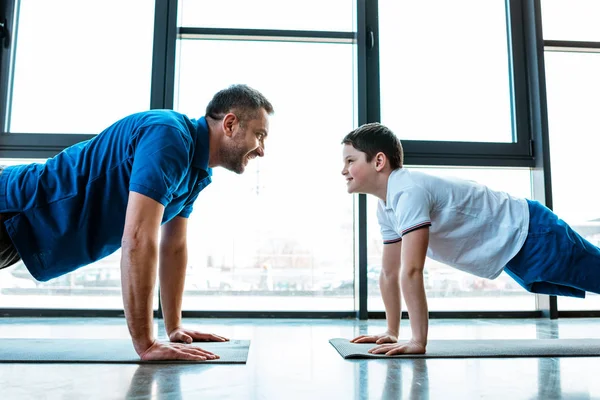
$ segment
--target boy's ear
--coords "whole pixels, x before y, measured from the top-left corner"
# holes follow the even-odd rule
[[[386,155],[382,152],[380,152],[375,155],[374,160],[374,165],[377,172],[379,172],[383,170],[387,164],[387,159]]]

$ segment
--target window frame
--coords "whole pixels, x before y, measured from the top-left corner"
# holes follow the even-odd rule
[[[549,162],[547,155],[547,122],[543,68],[543,44],[541,38],[541,21],[540,0],[525,1],[505,0],[508,32],[509,61],[512,65],[511,84],[515,143],[501,143],[404,140],[405,162],[412,165],[493,166],[532,167],[533,185],[538,197],[551,207],[551,188]],[[190,28],[177,26],[178,0],[155,0],[155,16],[150,109],[174,108],[176,41],[183,35],[266,36],[274,40],[349,40],[351,35],[356,42],[358,125],[380,121],[380,92],[378,30],[378,0],[356,0],[356,31],[349,36],[349,32],[292,31],[252,29]],[[14,133],[6,132],[8,112],[6,101],[10,92],[11,48],[2,46],[0,56],[0,128],[0,158],[37,158],[52,157],[66,147],[95,136],[87,134],[72,134]],[[356,195],[355,237],[355,311],[334,313],[312,312],[289,313],[267,312],[184,312],[185,316],[196,317],[219,316],[343,317],[354,316],[363,319],[370,317],[383,317],[377,312],[371,314],[367,308],[367,208],[366,195]],[[432,313],[432,317],[455,318],[484,317],[537,317],[556,311],[555,298],[547,296],[538,296],[538,310],[530,312],[505,312],[473,313],[461,311]],[[14,44],[13,24],[17,17],[19,0],[0,0],[0,23],[4,18]],[[1,311],[16,315],[49,315],[56,311],[40,310],[11,309]],[[86,312],[75,310],[71,315],[112,315],[114,311],[93,310]],[[66,315],[69,310],[61,310],[59,315]]]

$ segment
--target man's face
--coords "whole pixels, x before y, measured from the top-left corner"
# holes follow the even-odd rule
[[[344,144],[343,151],[343,159],[344,165],[342,173],[346,180],[348,193],[368,193],[368,189],[374,170],[372,163],[367,162],[365,153],[356,149],[350,144]]]
[[[250,160],[256,157],[264,157],[265,145],[264,143],[268,133],[269,124],[267,112],[262,108],[258,113],[258,117],[254,119],[235,123],[233,127],[233,132],[227,146],[222,151],[221,157],[224,167],[239,174],[243,173]]]

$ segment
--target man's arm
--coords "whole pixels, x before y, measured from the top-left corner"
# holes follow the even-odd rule
[[[187,223],[188,219],[183,217],[175,217],[163,226],[161,234],[159,270],[160,290],[161,302],[166,331],[170,341],[189,343],[196,341],[215,341],[220,342],[226,341],[230,339],[214,334],[201,332],[182,328],[182,304],[187,265]]]
[[[122,245],[121,276],[125,315],[135,350],[143,360],[203,360],[219,358],[212,353],[196,347],[180,344],[165,344],[157,342],[154,338],[153,327],[153,291],[156,279],[158,251],[158,232],[164,211],[164,207],[159,203],[141,194],[132,191],[129,196]]]
[[[122,242],[121,276],[125,315],[136,352],[140,355],[153,345],[154,341],[153,324],[153,290],[156,278],[158,231],[164,210],[164,206],[148,197],[131,191],[129,196]]]
[[[166,332],[169,334],[177,328],[181,327],[181,318],[182,302],[187,264],[187,218],[175,217],[162,227],[160,247],[160,261],[159,268],[160,290],[161,302]]]
[[[398,341],[401,315],[401,292],[399,274],[400,276],[400,263],[402,248],[402,241],[383,245],[382,268],[379,280],[380,290],[384,304],[388,329],[385,333],[373,335],[361,335],[350,341],[353,343],[375,343],[379,344],[388,343],[395,343]]]

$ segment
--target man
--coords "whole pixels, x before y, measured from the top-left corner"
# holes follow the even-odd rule
[[[207,106],[206,116],[196,120],[170,110],[154,110],[131,115],[117,122],[92,139],[72,146],[42,164],[36,163],[3,168],[0,177],[0,270],[21,260],[37,280],[46,281],[98,260],[122,248],[121,275],[125,314],[135,350],[143,360],[199,360],[214,359],[218,356],[189,344],[193,341],[227,341],[224,337],[189,330],[181,327],[181,307],[187,261],[187,221],[199,192],[211,182],[212,168],[219,166],[242,174],[250,159],[264,156],[264,142],[268,133],[268,118],[273,112],[273,107],[261,93],[245,85],[234,85],[217,93]],[[164,322],[170,341],[186,343],[160,343],[154,339],[152,298],[159,258],[159,276]],[[158,244],[158,230],[162,226],[161,239]]]

